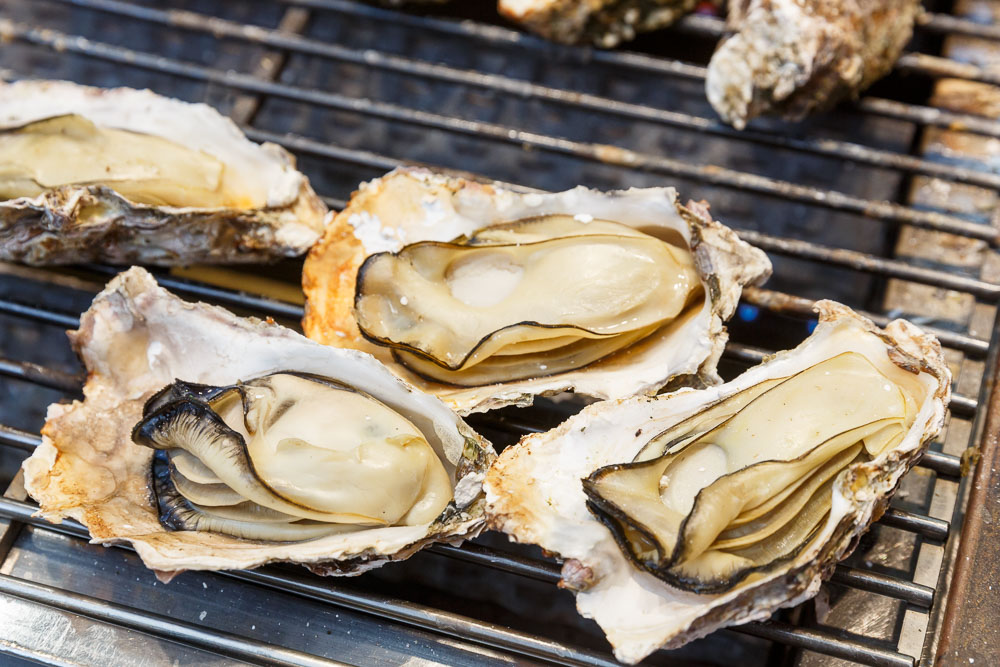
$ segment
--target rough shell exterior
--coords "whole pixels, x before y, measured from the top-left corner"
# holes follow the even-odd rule
[[[23,465],[26,489],[41,505],[40,515],[53,522],[70,516],[87,526],[95,543],[131,543],[148,566],[167,575],[187,569],[244,569],[275,561],[299,562],[322,574],[355,574],[410,555],[430,541],[456,541],[477,534],[483,526],[482,476],[495,457],[492,447],[438,400],[413,390],[365,353],[324,347],[278,325],[237,317],[219,307],[185,302],[160,288],[145,270],[135,267],[112,280],[81,319],[80,329],[69,334],[88,371],[84,402],[50,405],[41,445]],[[385,527],[298,543],[258,543],[207,532],[167,531],[159,523],[150,488],[151,449],[133,444],[130,435],[148,396],[176,379],[220,386],[281,370],[296,370],[344,380],[403,413],[425,433],[435,434],[445,465],[455,484],[455,508],[431,524]]]
[[[706,90],[709,101],[723,119],[741,129],[751,117],[773,111],[791,120],[799,120],[812,112],[829,108],[846,97],[856,95],[889,72],[911,35],[915,19],[921,8],[920,0],[733,0],[729,3],[728,36],[716,50],[707,71]]]
[[[60,115],[77,114],[101,125],[163,137],[189,148],[204,151],[251,180],[265,204],[253,209],[159,207],[132,202],[107,187],[92,185],[68,185],[46,191],[39,196],[0,201],[0,259],[36,264],[58,264],[100,261],[121,264],[135,263],[174,265],[195,263],[260,262],[303,254],[321,235],[328,211],[302,174],[295,170],[293,157],[277,144],[258,145],[248,140],[233,122],[210,107],[162,97],[147,90],[94,88],[60,81],[26,81],[0,85],[0,131]]]
[[[697,0],[498,0],[498,10],[506,17],[549,39],[564,43],[591,42],[600,47],[609,48],[634,38],[637,33],[667,27],[694,9],[699,4]]]
[[[852,551],[865,529],[882,515],[902,475],[921,457],[927,443],[941,430],[950,391],[950,375],[937,340],[899,319],[882,331],[847,308],[829,301],[818,303],[821,322],[812,336],[792,351],[782,352],[728,383],[702,390],[683,390],[653,398],[643,397],[593,404],[551,432],[525,437],[518,446],[506,449],[486,477],[489,525],[507,533],[516,541],[536,544],[564,559],[562,586],[576,590],[579,613],[596,621],[606,633],[619,660],[633,664],[660,647],[674,648],[725,626],[767,618],[776,608],[795,605],[815,595],[823,578],[830,576],[836,563]],[[854,348],[890,368],[892,364],[915,373],[929,391],[910,430],[899,445],[869,462],[851,466],[839,476],[835,486],[833,508],[818,545],[799,554],[786,568],[721,594],[701,595],[679,590],[632,566],[619,549],[609,531],[587,510],[580,480],[604,465],[630,461],[649,438],[703,408],[767,378],[786,376],[845,350]]]
[[[418,169],[402,169],[362,186],[345,209],[334,218],[321,241],[310,251],[303,271],[303,287],[307,300],[303,329],[310,338],[332,346],[360,349],[375,355],[397,374],[423,390],[435,394],[461,414],[485,411],[510,404],[529,405],[535,396],[571,391],[600,398],[620,398],[640,393],[653,393],[674,379],[717,384],[716,364],[728,337],[722,323],[734,313],[743,285],[766,279],[772,267],[764,254],[742,241],[730,229],[712,220],[704,204],[679,205],[673,188],[655,188],[603,193],[581,187],[556,194],[524,194],[485,184],[453,178]],[[644,228],[677,230],[691,247],[709,298],[697,315],[656,333],[630,349],[573,372],[532,379],[471,388],[448,387],[422,379],[394,361],[388,350],[364,340],[356,325],[353,308],[357,270],[368,255],[382,251],[396,251],[406,244],[427,240],[446,241],[492,224],[556,213],[569,215],[586,214]]]

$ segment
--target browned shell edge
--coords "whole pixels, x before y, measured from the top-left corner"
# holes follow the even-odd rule
[[[0,259],[36,265],[65,264],[96,261],[117,264],[149,264],[168,266],[196,263],[261,263],[301,255],[310,248],[281,244],[276,239],[276,214],[284,221],[297,223],[313,229],[318,237],[322,236],[327,209],[308,183],[303,181],[294,204],[286,211],[264,208],[243,211],[232,209],[166,209],[133,203],[106,186],[64,186],[46,191],[30,206],[25,198],[0,203],[5,219],[0,225]],[[178,238],[188,239],[182,251],[174,250]],[[204,239],[195,244],[192,239]]]

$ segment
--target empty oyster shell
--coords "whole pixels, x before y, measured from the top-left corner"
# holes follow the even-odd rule
[[[577,43],[589,41],[602,48],[612,48],[621,42],[635,38],[636,33],[667,27],[694,9],[699,0],[652,0],[645,2],[636,2],[632,0],[590,0],[584,3],[577,0],[498,0],[498,11],[508,18],[547,38],[564,43]]]
[[[169,265],[202,262],[256,262],[303,254],[321,235],[327,211],[287,152],[273,144],[258,145],[248,140],[233,122],[205,104],[192,104],[159,96],[147,90],[93,88],[60,81],[26,81],[0,85],[0,248],[0,259],[46,264],[98,261]]]
[[[49,521],[72,517],[87,526],[95,543],[130,542],[148,566],[157,570],[250,568],[272,561],[296,561],[324,574],[354,574],[409,555],[435,540],[458,541],[479,531],[483,525],[481,480],[494,455],[492,447],[438,400],[413,390],[365,353],[322,346],[278,325],[237,317],[218,307],[187,303],[161,289],[146,270],[135,267],[113,279],[85,314],[71,339],[89,372],[84,401],[50,406],[41,445],[24,464],[25,486]],[[394,465],[378,471],[371,458],[388,456]],[[352,486],[332,483],[338,474],[351,475]]]
[[[882,514],[902,475],[915,463],[943,424],[951,379],[937,340],[899,319],[882,331],[844,306],[826,301],[819,303],[820,323],[809,339],[721,386],[591,405],[553,431],[526,437],[520,444],[505,451],[486,476],[489,524],[519,541],[537,544],[565,559],[562,585],[576,590],[578,611],[601,624],[620,661],[635,663],[659,647],[675,647],[727,625],[765,618],[778,607],[794,605],[816,594],[821,580],[856,545],[858,535]]]
[[[764,279],[771,271],[767,258],[710,217],[702,204],[678,205],[674,189],[662,188],[605,193],[582,188],[554,194],[526,194],[415,169],[402,169],[362,186],[308,256],[302,277],[307,304],[303,327],[309,337],[327,344],[370,351],[403,378],[436,395],[464,415],[510,404],[529,405],[534,396],[570,390],[605,399],[655,392],[672,380],[719,382],[715,367],[727,337],[722,322],[732,314],[744,284]]]

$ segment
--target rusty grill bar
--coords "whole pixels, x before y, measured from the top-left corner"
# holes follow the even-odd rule
[[[114,20],[135,20],[184,35],[193,33],[265,48],[281,55],[279,64],[242,73],[130,48],[0,16],[0,36],[6,40],[214,86],[258,101],[239,120],[250,138],[277,142],[298,155],[379,172],[409,161],[294,133],[275,132],[257,123],[259,101],[272,99],[458,136],[521,147],[636,173],[652,173],[766,198],[857,217],[875,234],[899,226],[919,227],[982,241],[992,250],[1000,237],[989,216],[943,213],[752,173],[580,140],[287,83],[281,76],[293,54],[557,105],[570,110],[652,123],[743,144],[844,161],[912,178],[920,176],[995,190],[1000,188],[1000,174],[983,164],[955,164],[838,139],[789,137],[776,130],[735,131],[712,118],[534,82],[522,78],[441,64],[404,54],[344,46],[288,31],[285,22],[273,29],[186,10],[165,10],[113,0],[45,0],[45,4],[101,13]],[[906,610],[929,610],[929,624],[920,659],[861,635],[779,619],[737,627],[729,631],[869,665],[914,665],[933,656],[937,618],[945,598],[959,531],[947,520],[893,506],[879,524],[916,535],[915,552],[924,544],[943,547],[936,588],[864,567],[840,564],[831,580],[837,585],[904,601]],[[224,572],[221,576],[414,627],[440,637],[560,664],[616,664],[607,650],[594,650],[331,580],[314,577],[297,568],[269,567],[250,572]],[[704,80],[704,66],[641,53],[564,47],[491,24],[414,15],[343,0],[288,0],[285,17],[296,10],[380,22],[387,26],[463,38],[485,46],[516,47],[585,65],[589,63],[683,80]],[[0,573],[0,592],[242,660],[294,665],[323,665],[343,663]],[[883,281],[898,279],[970,295],[983,305],[1000,302],[1000,285],[944,268],[750,229],[739,229],[744,238],[771,253],[806,262],[817,273],[834,266]],[[997,354],[995,319],[989,337],[928,325],[946,347],[984,365],[986,375],[972,396],[956,393],[950,406],[954,417],[971,418],[969,445],[978,443]],[[919,129],[955,127],[987,137],[1000,137],[1000,123],[979,117],[879,97],[866,97],[844,112],[863,119],[879,117],[915,123]],[[486,578],[492,569],[550,585],[558,581],[558,564],[535,554],[523,555],[476,542],[459,547],[437,545],[429,553],[478,567]],[[292,323],[302,318],[300,305],[161,273],[160,284],[180,294]],[[70,397],[78,395],[83,378],[58,368],[0,357],[0,376],[52,389]],[[65,270],[18,268],[19,280],[61,291],[67,275],[93,294],[118,268],[90,265]],[[995,74],[932,54],[910,53],[902,59],[896,71],[995,83]],[[45,327],[75,328],[78,315],[46,301],[38,305],[4,295],[0,300],[0,315]],[[804,323],[811,319],[812,298],[756,287],[745,292],[743,304]],[[34,529],[84,538],[87,532],[73,521],[54,526],[32,516],[34,504],[2,497],[0,518]],[[503,412],[476,417],[476,426],[512,438],[550,427],[534,413]],[[1000,27],[931,12],[921,32],[1000,39]],[[960,456],[930,450],[919,466],[930,475],[959,485],[956,494],[959,518],[966,488]],[[0,425],[0,450],[32,452],[41,437],[13,426]],[[727,347],[726,359],[738,366],[754,365],[773,350],[736,340]],[[722,29],[720,20],[695,16],[680,22],[680,34],[715,36]],[[340,208],[347,191],[323,193],[331,207]],[[0,565],[17,534],[5,539],[0,522]],[[31,77],[34,72],[7,68],[4,77]],[[876,323],[887,323],[889,314],[869,312]],[[671,661],[671,654],[660,652],[652,660]],[[302,16],[287,23],[302,30]],[[18,651],[0,643],[0,653]],[[786,655],[778,664],[795,664]]]

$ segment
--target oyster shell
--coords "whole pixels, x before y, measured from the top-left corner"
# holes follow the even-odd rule
[[[70,516],[87,526],[95,543],[131,542],[148,567],[160,570],[251,568],[273,561],[296,561],[324,574],[354,574],[409,555],[435,540],[457,541],[477,533],[483,525],[481,480],[494,455],[492,447],[438,400],[413,390],[365,353],[322,346],[278,325],[237,317],[218,307],[187,303],[160,288],[145,270],[135,267],[113,279],[81,319],[80,329],[69,335],[89,372],[83,402],[50,405],[41,445],[23,465],[26,490],[39,502],[41,515],[53,522]],[[149,479],[155,450],[132,442],[133,426],[139,441],[169,438],[169,461],[192,485],[180,489],[205,505],[215,517],[237,522],[246,520],[247,477],[242,480],[217,466],[218,458],[185,456],[207,442],[196,434],[207,427],[201,407],[209,405],[230,417],[241,401],[230,401],[228,407],[212,401],[209,396],[255,394],[246,417],[260,443],[245,432],[258,477],[297,505],[298,521],[305,506],[331,511],[339,486],[320,490],[286,471],[331,471],[339,462],[323,460],[324,451],[290,452],[316,436],[318,426],[300,422],[311,401],[320,400],[328,407],[321,420],[338,411],[327,396],[305,391],[296,381],[325,384],[325,389],[354,391],[357,403],[374,416],[406,441],[394,455],[417,441],[417,459],[432,449],[434,462],[447,477],[447,501],[422,506],[423,514],[399,517],[421,503],[408,501],[371,520],[356,520],[325,536],[284,535],[288,541],[268,542],[194,530],[169,530],[160,522]],[[180,427],[163,413],[187,409],[198,416]],[[289,524],[274,511],[288,508],[272,504],[256,518]],[[360,454],[350,474],[371,475]],[[354,511],[369,499],[353,497],[343,511]],[[175,457],[185,437],[190,440],[184,457]],[[345,433],[356,426],[338,425],[334,432]],[[161,502],[173,490],[159,486]],[[396,486],[414,486],[406,480],[394,480]],[[387,439],[373,436],[373,448]],[[284,474],[284,487],[273,483]]]
[[[489,523],[518,541],[537,544],[565,560],[562,585],[576,590],[578,611],[602,626],[620,661],[634,663],[660,647],[674,648],[723,626],[763,619],[779,607],[794,605],[816,594],[821,580],[856,546],[858,537],[883,512],[902,475],[921,457],[926,445],[942,428],[951,380],[937,340],[900,319],[881,330],[846,307],[825,300],[819,303],[820,323],[809,338],[793,350],[780,353],[728,383],[714,387],[591,405],[553,431],[526,437],[497,460],[485,482]],[[781,412],[781,400],[793,401],[795,414]],[[859,428],[882,418],[881,427]]]
[[[295,170],[292,156],[275,144],[255,145],[229,120],[210,107],[162,97],[147,90],[94,88],[61,81],[23,81],[0,86],[0,258],[40,265],[93,261],[170,265],[201,262],[256,262],[303,254],[322,233],[327,210],[302,174]]]
[[[751,118],[774,111],[789,120],[798,121],[813,112],[830,108],[846,97],[855,96],[889,72],[912,35],[913,25],[922,8],[918,0],[730,0],[726,35],[713,55],[706,75],[706,93],[711,104],[723,120],[741,130]]]
[[[610,48],[635,37],[637,32],[644,32],[668,26],[695,9],[699,0],[593,0],[585,2],[578,0],[498,0],[498,10],[502,15],[549,39],[571,44],[589,41],[602,48]]]
[[[710,217],[704,204],[679,205],[674,189],[660,188],[603,193],[581,187],[559,194],[526,194],[415,169],[402,169],[362,186],[307,257],[302,280],[307,303],[303,326],[307,336],[326,344],[371,352],[404,379],[438,396],[462,415],[512,404],[529,405],[535,396],[570,391],[605,399],[655,392],[672,380],[719,382],[715,367],[727,336],[722,323],[735,309],[743,284],[763,280],[771,271],[767,257]]]

